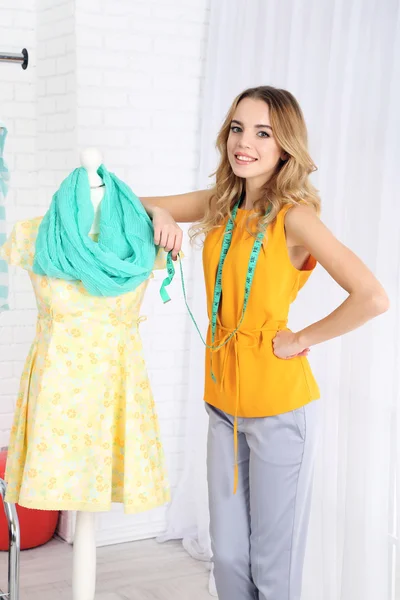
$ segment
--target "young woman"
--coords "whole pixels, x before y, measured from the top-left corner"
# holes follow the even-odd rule
[[[193,222],[192,237],[205,233],[203,257],[210,324],[206,354],[205,400],[210,419],[208,445],[208,473],[211,537],[217,589],[220,600],[299,600],[310,504],[313,465],[318,427],[319,391],[306,357],[311,346],[347,333],[387,310],[389,305],[387,295],[369,269],[326,228],[319,218],[320,200],[308,177],[315,167],[307,151],[307,133],[302,111],[290,92],[269,87],[258,87],[244,92],[235,99],[216,142],[221,155],[214,189],[174,196],[141,199],[153,219],[156,243],[171,251],[175,260],[181,246],[182,232],[176,222]],[[317,260],[348,294],[347,299],[327,317],[300,331],[292,332],[287,327],[289,307],[315,267]]]

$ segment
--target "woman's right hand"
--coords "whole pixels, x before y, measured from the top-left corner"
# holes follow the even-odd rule
[[[178,254],[181,250],[183,237],[183,231],[176,222],[167,210],[159,207],[152,207],[151,211],[154,230],[154,243],[158,246],[165,249],[165,251],[170,252],[173,260],[176,261]]]

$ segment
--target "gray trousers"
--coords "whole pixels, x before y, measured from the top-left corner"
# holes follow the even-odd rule
[[[301,595],[302,573],[311,500],[313,465],[319,428],[318,424],[319,402],[315,401],[299,409],[273,417],[238,419],[238,445],[239,481],[237,493],[233,496],[234,456],[233,429],[233,417],[207,404],[206,408],[209,415],[208,453],[208,476],[211,540],[216,584],[219,600],[300,600]]]

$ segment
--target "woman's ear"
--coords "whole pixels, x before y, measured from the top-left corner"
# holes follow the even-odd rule
[[[283,151],[282,150],[281,156],[282,157],[280,157],[282,161],[287,161],[290,157],[290,156],[287,152]]]

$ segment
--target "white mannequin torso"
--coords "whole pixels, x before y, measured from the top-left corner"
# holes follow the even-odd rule
[[[99,228],[101,209],[101,202],[104,196],[105,189],[103,185],[103,181],[97,172],[102,163],[102,156],[99,150],[95,148],[85,148],[80,155],[80,161],[82,166],[87,170],[90,188],[91,198],[94,210],[94,218],[90,233],[94,235],[99,233]]]

